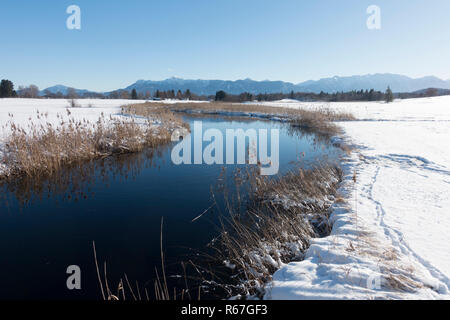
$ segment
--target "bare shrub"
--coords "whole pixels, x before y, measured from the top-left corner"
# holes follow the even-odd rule
[[[80,108],[80,105],[78,103],[76,99],[70,99],[68,100],[69,104],[69,107],[72,108]]]

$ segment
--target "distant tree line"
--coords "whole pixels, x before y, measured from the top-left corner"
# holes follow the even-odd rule
[[[354,101],[378,101],[387,100],[388,91],[385,93],[372,89],[370,90],[362,90],[356,91],[328,93],[322,92],[318,93],[304,92],[296,92],[292,91],[289,93],[272,93],[256,94],[256,95],[246,92],[236,95],[229,94],[223,91],[218,91],[213,100],[231,102],[260,101],[275,101],[285,99],[289,99],[301,101],[326,101],[331,102]]]
[[[171,90],[165,90],[167,91],[160,90],[156,90],[152,95],[150,91],[142,92],[137,92],[136,89],[132,89],[131,92],[124,90],[116,90],[103,97],[109,99],[135,99],[139,100],[160,99],[162,100],[167,99],[192,100],[208,100],[208,96],[194,94],[188,89],[184,91],[178,90],[179,91]]]
[[[192,92],[188,89],[184,91],[178,90],[156,90],[153,94],[149,91],[143,92],[138,92],[135,88],[130,91],[121,89],[106,94],[91,92],[78,93],[76,89],[72,88],[68,88],[64,94],[60,92],[52,92],[46,89],[41,95],[39,88],[35,85],[31,85],[27,87],[21,86],[15,91],[13,81],[3,79],[0,84],[0,98],[9,98],[13,97],[28,98],[71,99],[85,98],[108,99],[128,99],[143,100],[156,99],[201,100],[205,101],[210,100],[229,102],[264,101],[273,101],[285,99],[289,99],[301,101],[320,101],[333,102],[356,101],[382,101],[391,102],[396,98],[404,99],[408,98],[429,97],[443,95],[450,95],[450,90],[431,88],[412,93],[393,93],[389,86],[385,92],[370,90],[356,90],[345,92],[341,92],[327,93],[323,92],[317,93],[305,92],[275,93],[266,93],[254,94],[246,92],[239,94],[229,94],[222,90],[217,91],[215,95],[198,95]]]
[[[164,91],[156,90],[155,95],[154,93],[154,98],[163,99],[169,99],[190,100],[208,100],[208,97],[204,95],[199,95],[192,93],[188,88],[187,90],[183,92],[179,89],[176,93],[175,90],[170,90]]]
[[[450,95],[450,90],[448,89],[429,88],[427,89],[416,92],[410,93],[396,93],[393,95],[397,98],[404,99],[414,98],[427,97],[439,96]]]

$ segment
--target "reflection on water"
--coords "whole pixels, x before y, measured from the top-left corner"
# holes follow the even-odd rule
[[[161,160],[162,156],[169,148],[169,146],[162,146],[157,149],[148,149],[138,153],[126,154],[89,161],[85,161],[68,166],[63,169],[56,175],[43,175],[31,178],[25,176],[0,185],[1,194],[0,201],[7,207],[12,196],[23,207],[32,204],[33,201],[42,201],[44,197],[52,198],[56,201],[77,201],[94,196],[91,186],[100,183],[107,187],[113,182],[119,182],[123,179],[134,179],[145,169],[152,168],[156,168],[162,164],[158,161],[154,161],[155,157]]]
[[[108,262],[108,277],[113,281],[126,273],[130,279],[139,280],[141,286],[147,286],[152,290],[156,266],[160,267],[160,223],[163,216],[165,221],[164,242],[167,270],[174,285],[184,281],[180,261],[190,261],[190,256],[204,249],[208,242],[216,236],[220,222],[219,216],[227,211],[224,203],[217,197],[213,200],[212,195],[227,188],[236,191],[244,182],[236,181],[235,170],[247,170],[246,166],[238,165],[185,165],[175,166],[171,160],[171,145],[135,154],[121,155],[74,165],[65,169],[57,176],[30,179],[24,178],[0,186],[0,299],[100,299],[100,294],[92,251],[92,240],[96,243],[99,260]],[[308,167],[320,159],[337,160],[339,152],[326,144],[326,140],[312,134],[292,129],[287,125],[265,121],[240,121],[218,118],[202,119],[204,130],[211,128],[222,130],[240,128],[269,129],[275,127],[280,129],[280,175],[297,166]],[[79,265],[82,271],[82,291],[69,291],[66,287],[66,268],[70,265]],[[211,209],[214,200],[218,205]]]

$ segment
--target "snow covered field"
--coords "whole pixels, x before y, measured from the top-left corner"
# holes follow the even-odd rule
[[[344,139],[356,146],[356,152],[344,161],[345,180],[340,191],[349,203],[335,203],[332,218],[334,225],[332,233],[329,237],[313,240],[304,261],[287,264],[276,273],[271,288],[266,295],[266,299],[450,299],[450,113],[450,96],[397,101],[392,104],[377,103],[295,103],[291,101],[281,101],[274,104],[278,106],[314,108],[322,106],[351,112],[362,121],[340,123],[345,131]]]
[[[291,101],[272,102],[263,104],[295,108],[315,108],[326,107],[353,113],[360,121],[340,123],[345,131],[344,139],[356,147],[355,152],[344,161],[345,179],[340,192],[349,201],[335,204],[332,216],[334,227],[330,237],[313,240],[304,260],[283,266],[274,276],[274,280],[266,296],[267,299],[397,299],[412,298],[435,299],[450,299],[450,122],[450,96],[397,101],[391,104],[375,102],[335,103],[302,103]],[[69,104],[68,100],[22,99],[0,99],[0,145],[6,133],[7,122],[11,121],[25,128],[30,122],[59,123]],[[96,121],[102,113],[107,117],[119,113],[121,106],[141,101],[131,100],[111,100],[79,99],[78,104],[82,107],[70,109],[71,117],[80,120]],[[38,112],[47,113],[47,117],[38,119]]]
[[[66,108],[70,107],[70,101],[66,99],[0,99],[0,142],[8,131],[6,127],[7,123],[11,120],[16,124],[26,129],[30,122],[36,123],[47,123],[58,124],[61,120],[58,115],[65,117],[67,114]],[[147,102],[144,100],[124,100],[94,99],[76,99],[77,108],[70,108],[71,117],[77,120],[85,120],[94,122],[98,120],[102,113],[107,117],[118,114],[120,111],[121,106]],[[166,104],[185,102],[193,102],[191,101],[165,100],[160,102]],[[38,110],[41,113],[47,113],[47,117],[38,119],[37,114]],[[9,114],[13,115],[12,120]]]
[[[30,122],[37,123],[44,123],[48,122],[54,124],[58,124],[60,120],[57,115],[67,116],[66,108],[70,107],[70,102],[65,99],[0,99],[0,139],[2,139],[7,132],[6,124],[11,120],[16,124],[26,129]],[[70,108],[71,115],[74,119],[79,120],[97,121],[102,113],[106,116],[119,113],[120,107],[128,104],[146,101],[126,100],[113,100],[91,99],[80,99],[75,101],[80,108]],[[37,114],[38,110],[41,113],[48,113],[47,117],[38,119]],[[12,119],[9,114],[13,115]]]

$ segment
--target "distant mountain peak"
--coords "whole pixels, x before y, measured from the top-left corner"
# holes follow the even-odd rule
[[[40,91],[40,95],[42,96],[49,92],[53,94],[57,94],[60,93],[64,95],[66,95],[71,87],[65,85],[57,84],[59,85],[52,86]],[[86,93],[90,92],[90,91],[83,89],[75,89],[75,91],[78,95],[82,95]]]

